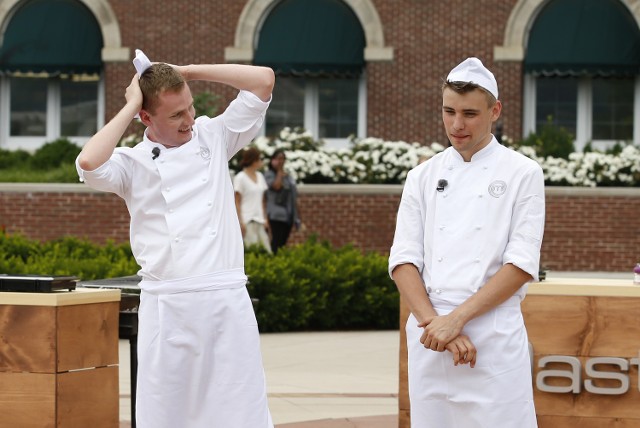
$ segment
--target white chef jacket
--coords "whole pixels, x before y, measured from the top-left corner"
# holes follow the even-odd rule
[[[138,339],[137,426],[141,428],[273,428],[268,409],[256,319],[245,285],[243,243],[235,206],[234,193],[228,167],[228,160],[253,139],[262,125],[268,104],[249,91],[240,91],[237,97],[222,114],[214,118],[200,117],[196,119],[191,140],[180,147],[168,148],[145,138],[133,148],[116,148],[110,159],[94,171],[84,171],[76,164],[81,180],[96,189],[115,193],[124,199],[131,217],[130,233],[132,249],[142,276]],[[154,160],[153,148],[161,149]]]
[[[131,217],[130,229],[132,252],[141,268],[139,273],[144,279],[165,280],[194,276],[243,267],[244,257],[242,238],[235,207],[234,194],[228,167],[228,160],[253,139],[262,125],[268,104],[250,92],[241,90],[237,97],[222,114],[214,118],[200,117],[196,119],[191,140],[181,146],[169,149],[148,139],[146,132],[142,142],[132,148],[116,148],[110,160],[93,171],[84,171],[77,165],[79,176],[92,188],[117,194],[124,199]],[[160,155],[154,161],[151,149],[160,148]]]
[[[409,172],[398,212],[395,236],[389,259],[389,274],[399,264],[412,263],[419,269],[432,305],[439,315],[447,314],[475,293],[506,263],[512,263],[537,279],[541,243],[544,225],[544,179],[540,166],[524,156],[501,145],[494,138],[489,145],[478,152],[467,163],[452,146]],[[476,367],[472,369],[467,365],[454,366],[449,352],[436,352],[425,348],[419,341],[422,331],[413,315],[409,317],[406,327],[409,358],[409,387],[412,427],[435,426],[442,428],[464,426],[514,428],[536,427],[527,336],[520,308],[520,302],[526,294],[526,284],[509,300],[467,324],[462,331],[470,337],[478,351]]]
[[[421,273],[429,294],[445,300],[450,296],[471,296],[505,264],[511,263],[528,273],[537,281],[539,268],[540,249],[544,226],[544,180],[542,170],[536,162],[499,144],[494,137],[490,144],[475,154],[467,163],[452,146],[412,170],[407,177],[398,213],[395,235],[389,258],[389,274],[399,264],[413,263]],[[522,299],[526,293],[525,285],[515,294]],[[437,190],[439,180],[447,180],[442,192]]]

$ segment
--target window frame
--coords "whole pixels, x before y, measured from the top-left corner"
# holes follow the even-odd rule
[[[576,137],[574,142],[576,151],[582,151],[588,142],[591,142],[591,146],[595,149],[605,151],[613,146],[620,141],[614,140],[592,140],[592,129],[593,123],[592,112],[593,104],[592,81],[592,77],[583,77],[578,80],[577,98],[576,133]],[[523,107],[523,138],[526,138],[530,133],[535,132],[536,120],[536,107],[537,103],[536,94],[536,76],[526,72],[523,82],[523,94],[524,98]],[[632,143],[637,144],[640,140],[640,76],[636,75],[634,81],[634,107],[633,138]]]
[[[308,77],[300,77],[305,79],[304,92],[304,99],[303,128],[310,133],[316,139],[320,139],[319,134],[320,105],[319,104],[319,87],[316,79]],[[356,135],[357,138],[365,138],[367,126],[366,122],[367,114],[367,96],[366,73],[363,71],[358,79],[357,119],[358,121]],[[347,148],[352,142],[347,138],[322,138],[326,147],[333,148]],[[266,128],[266,120],[261,132],[264,137]]]
[[[46,129],[45,136],[10,136],[10,123],[11,109],[10,105],[11,93],[10,76],[4,74],[0,79],[0,148],[12,150],[20,149],[33,152],[46,143],[62,137],[61,132],[61,98],[60,83],[58,79],[47,77],[47,86]],[[97,89],[97,130],[101,129],[104,125],[105,107],[105,89],[103,72],[99,74]],[[63,136],[82,147],[92,136]]]

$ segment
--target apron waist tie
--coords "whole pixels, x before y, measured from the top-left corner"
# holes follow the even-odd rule
[[[139,284],[142,291],[150,294],[157,295],[171,294],[198,291],[205,291],[240,288],[246,285],[247,277],[244,272],[244,268],[239,268],[216,272],[199,276],[157,281],[144,279]]]

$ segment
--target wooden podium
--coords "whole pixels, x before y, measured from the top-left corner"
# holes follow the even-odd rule
[[[22,293],[0,292],[0,411],[1,425],[6,427],[35,428],[55,427],[66,428],[114,428],[119,426],[118,326],[120,290],[107,290],[78,289],[73,291],[63,291],[48,293]]]
[[[535,405],[539,428],[600,428],[604,427],[627,428],[640,427],[640,398],[638,366],[640,362],[640,287],[627,280],[572,278],[549,278],[545,281],[530,284],[527,295],[521,305],[532,351],[532,368]],[[404,329],[409,312],[401,300],[399,414],[399,428],[410,428],[410,405],[408,396],[406,335]]]

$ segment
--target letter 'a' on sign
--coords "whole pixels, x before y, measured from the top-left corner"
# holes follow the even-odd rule
[[[626,359],[614,357],[595,357],[586,361],[585,372],[587,377],[592,378],[585,380],[584,386],[586,391],[596,394],[611,395],[620,395],[626,393],[629,389],[629,377],[625,373],[606,371],[598,371],[595,366],[600,365],[608,365],[617,366],[620,371],[627,372],[629,369],[629,363]],[[619,381],[619,387],[610,387],[596,386],[592,379],[611,380]]]
[[[544,356],[539,359],[538,364],[538,368],[544,368],[549,363],[562,363],[570,365],[570,370],[540,370],[537,375],[536,380],[536,386],[538,390],[553,393],[566,393],[571,392],[575,394],[579,394],[581,390],[581,364],[579,358],[568,356]],[[569,385],[548,385],[547,380],[551,378],[564,378],[569,380]]]

